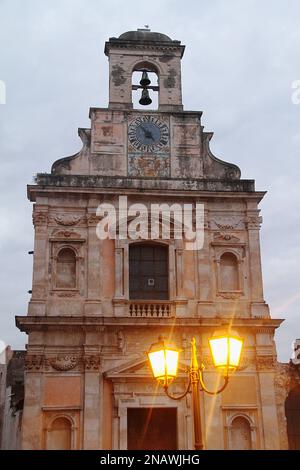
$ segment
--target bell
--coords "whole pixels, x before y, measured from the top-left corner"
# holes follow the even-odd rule
[[[143,105],[148,105],[152,103],[152,101],[150,97],[149,98],[149,93],[148,89],[144,88],[142,91],[141,99],[139,101],[140,104]]]
[[[140,81],[140,85],[143,87],[147,87],[151,82],[148,76],[148,75],[147,71],[143,71],[141,80]]]

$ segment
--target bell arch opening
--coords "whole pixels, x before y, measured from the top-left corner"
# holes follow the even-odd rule
[[[149,62],[143,62],[138,63],[134,67],[132,73],[132,101],[134,109],[153,109],[157,110],[159,106],[159,71],[157,67],[153,64]]]

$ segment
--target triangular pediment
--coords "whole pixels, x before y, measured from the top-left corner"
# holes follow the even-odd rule
[[[111,379],[116,378],[131,378],[138,377],[142,378],[147,377],[152,377],[152,373],[148,359],[144,357],[140,357],[133,360],[124,362],[113,368],[108,370],[104,373],[106,377]],[[186,371],[188,365],[179,362],[179,374]]]

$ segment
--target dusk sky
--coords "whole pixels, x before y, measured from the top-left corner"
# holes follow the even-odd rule
[[[275,336],[280,361],[288,361],[292,353],[291,345],[293,340],[300,337],[300,209],[300,98],[293,86],[300,86],[300,2],[296,0],[209,0],[175,0],[130,1],[118,0],[0,0],[0,82],[6,85],[6,104],[0,104],[0,155],[1,159],[0,244],[1,255],[0,286],[0,339],[16,348],[24,348],[27,337],[15,328],[14,315],[26,315],[32,272],[32,257],[26,253],[33,248],[32,207],[26,197],[26,185],[32,183],[36,172],[49,172],[53,161],[76,152],[82,147],[76,128],[91,126],[88,116],[89,106],[106,107],[108,103],[108,63],[103,51],[105,41],[126,31],[143,27],[147,23],[152,31],[162,32],[187,45],[182,64],[184,110],[203,110],[202,123],[207,131],[215,132],[210,148],[217,157],[236,164],[241,168],[243,179],[256,179],[256,190],[268,191],[261,204],[262,216],[261,243],[265,300],[269,304],[272,317],[286,319]]]

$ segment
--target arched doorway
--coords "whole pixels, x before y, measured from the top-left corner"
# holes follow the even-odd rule
[[[287,420],[287,428],[289,447],[290,450],[300,450],[300,385],[298,385],[290,391],[287,398],[285,402],[285,412]]]

